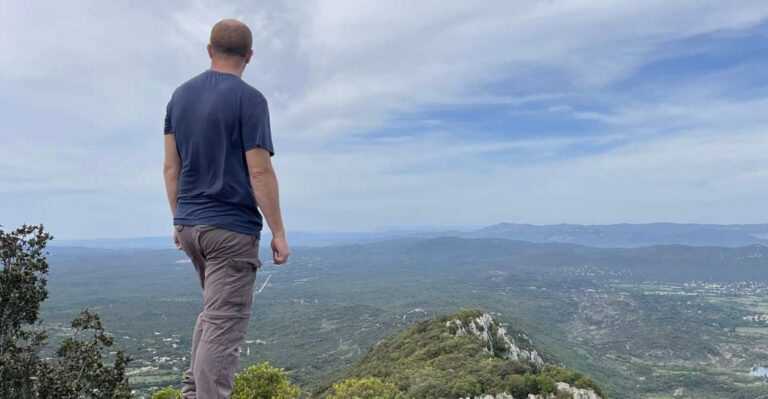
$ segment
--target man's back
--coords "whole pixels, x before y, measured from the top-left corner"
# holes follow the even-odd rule
[[[266,99],[261,93],[233,74],[208,70],[182,84],[174,93],[167,110],[165,131],[174,134],[182,164],[178,192],[178,208],[173,222],[178,225],[210,225],[258,237],[262,227],[262,217],[258,211],[251,188],[244,154],[247,150],[260,147],[274,154]]]

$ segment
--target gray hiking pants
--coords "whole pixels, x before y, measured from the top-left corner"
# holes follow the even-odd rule
[[[239,347],[244,341],[250,317],[254,283],[257,269],[261,264],[258,258],[258,239],[254,236],[234,232],[207,225],[187,226],[176,225],[182,248],[192,262],[199,277],[203,292],[203,310],[198,317],[192,338],[191,362],[182,382],[182,396],[187,399],[229,399],[232,389],[234,375],[238,366]]]

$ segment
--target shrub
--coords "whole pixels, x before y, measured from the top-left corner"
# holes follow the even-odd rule
[[[333,393],[325,398],[329,399],[401,399],[405,396],[398,390],[394,384],[382,382],[380,379],[373,377],[368,377],[360,379],[352,378],[333,384]]]
[[[179,390],[172,387],[167,387],[167,388],[157,391],[152,395],[152,399],[182,399],[181,394]]]
[[[232,399],[292,399],[297,398],[300,394],[300,389],[288,381],[284,370],[271,366],[267,361],[259,364],[251,366],[235,376]]]

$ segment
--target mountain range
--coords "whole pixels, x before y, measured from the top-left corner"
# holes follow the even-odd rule
[[[768,224],[746,224],[736,225],[656,223],[646,224],[624,224],[590,225],[568,224],[542,225],[507,223],[501,223],[477,229],[461,229],[445,230],[437,228],[429,229],[410,229],[380,230],[365,232],[319,232],[293,231],[289,232],[292,245],[310,247],[363,243],[399,238],[457,237],[466,238],[500,238],[541,243],[565,243],[596,247],[625,247],[630,248],[656,245],[675,244],[695,246],[711,246],[734,247],[757,244],[768,245]],[[168,248],[172,246],[169,237],[135,237],[131,238],[68,240],[53,241],[53,246],[75,246],[109,248]],[[262,241],[266,243],[269,239],[269,232],[265,231]]]

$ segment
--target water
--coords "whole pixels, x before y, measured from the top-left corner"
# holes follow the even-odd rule
[[[762,377],[768,377],[768,366],[756,366],[751,369],[749,375],[753,376]]]

